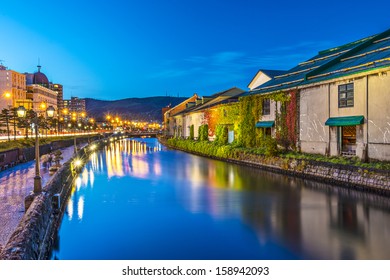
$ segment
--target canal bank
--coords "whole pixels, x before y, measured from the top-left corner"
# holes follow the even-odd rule
[[[74,165],[74,159],[80,159],[83,164],[89,155],[93,150],[103,146],[105,140],[102,140],[93,142],[89,145],[80,149],[76,156],[72,155],[48,181],[41,193],[30,196],[32,200],[31,204],[25,212],[18,225],[4,246],[0,250],[0,259],[18,260],[39,259],[47,259],[53,245],[57,231],[63,215],[66,206],[65,202],[69,196],[72,188],[73,182],[81,168]]]
[[[91,154],[85,164],[73,178],[67,190],[69,198],[62,199],[60,212],[53,205],[49,194],[34,202],[16,232],[5,246],[2,257],[6,259],[114,260],[151,259],[378,259],[389,259],[389,242],[385,233],[389,231],[389,198],[365,192],[359,192],[322,183],[247,167],[242,164],[233,164],[166,148],[152,138],[140,138],[103,142],[101,151]],[[64,181],[66,177],[57,177],[57,183]],[[55,193],[56,184],[47,193]],[[45,252],[52,248],[52,254]]]
[[[195,146],[183,145],[183,142],[188,140],[170,141],[162,137],[158,137],[160,143],[170,148],[180,150],[186,152],[228,162],[254,167],[273,172],[300,177],[300,178],[309,179],[345,187],[352,189],[378,193],[383,195],[390,196],[390,171],[358,167],[332,163],[315,161],[303,159],[295,159],[283,158],[275,156],[267,156],[249,153],[233,149],[229,151],[224,150],[224,147],[219,148],[215,146],[206,152],[206,149],[199,148]]]
[[[351,190],[320,182],[271,172],[239,164],[234,164],[167,148],[152,138],[118,140],[106,146],[98,153],[92,155],[81,173],[67,205],[51,259],[68,260],[158,260],[261,259],[390,259],[389,242],[386,234],[389,230],[389,198],[372,193]]]

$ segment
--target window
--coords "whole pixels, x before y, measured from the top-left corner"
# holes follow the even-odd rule
[[[270,100],[269,98],[265,98],[264,100],[263,98],[263,102],[262,106],[263,106],[262,110],[262,114],[265,115],[270,115]]]
[[[339,103],[339,108],[348,107],[353,107],[354,105],[354,87],[353,83],[348,83],[350,84],[339,85],[338,89]]]

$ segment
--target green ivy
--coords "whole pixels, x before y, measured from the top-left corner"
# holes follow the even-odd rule
[[[207,124],[206,124],[199,126],[199,140],[202,141],[208,141],[208,131],[209,129]]]
[[[190,128],[190,137],[189,135],[190,140],[194,140],[194,125],[191,125]]]
[[[215,143],[220,145],[224,145],[228,144],[228,127],[225,125],[217,125],[216,130],[216,136]]]
[[[239,115],[240,115],[238,127],[238,139],[239,144],[245,147],[263,147],[268,143],[261,143],[269,140],[265,140],[262,129],[256,129],[255,125],[257,121],[261,120],[262,114],[262,107],[264,99],[269,99],[280,104],[281,112],[277,111],[277,105],[275,113],[276,117],[275,121],[278,144],[287,147],[290,145],[291,141],[289,141],[290,137],[288,130],[287,112],[286,108],[290,101],[290,94],[280,91],[273,93],[264,95],[260,94],[241,97],[239,101],[240,109]]]

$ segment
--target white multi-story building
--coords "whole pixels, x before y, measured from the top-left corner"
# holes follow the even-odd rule
[[[23,104],[27,108],[31,108],[31,102],[26,99],[26,79],[25,75],[20,73],[13,70],[8,69],[4,66],[0,64],[0,111],[5,108],[8,109],[17,107]]]
[[[38,71],[33,74],[25,73],[27,86],[27,98],[31,99],[33,104],[32,109],[37,112],[43,112],[47,108],[52,105],[56,111],[58,111],[57,100],[58,91],[52,90],[48,79],[46,75],[40,71],[41,67],[38,64]]]

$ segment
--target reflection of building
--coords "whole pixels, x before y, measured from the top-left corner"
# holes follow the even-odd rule
[[[25,75],[15,71],[7,69],[4,65],[0,65],[0,110],[5,109],[3,108],[17,107],[21,105],[25,106],[25,108],[31,108],[32,104],[31,101],[26,99],[26,79]]]

